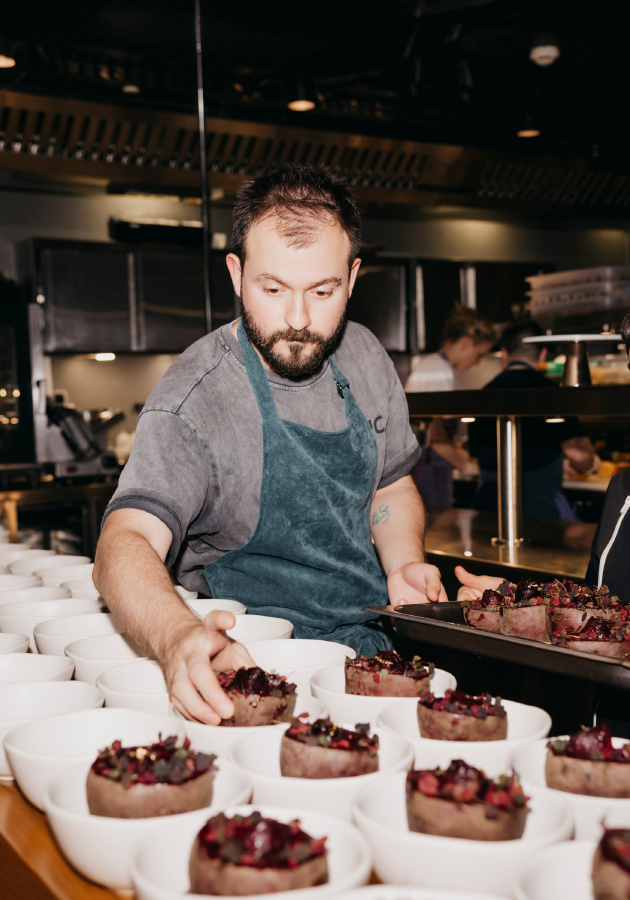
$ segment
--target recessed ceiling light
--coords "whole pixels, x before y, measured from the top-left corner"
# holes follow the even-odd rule
[[[540,136],[541,132],[536,123],[532,114],[528,113],[522,122],[520,128],[518,128],[516,133],[518,138],[535,138]]]
[[[15,58],[4,54],[0,54],[0,68],[5,69],[11,68],[16,66],[16,62]]]
[[[95,354],[94,359],[97,361],[112,361],[116,359],[115,354],[111,352],[103,352]]]
[[[299,75],[298,77],[290,87],[290,99],[287,104],[289,109],[300,112],[312,110],[316,107],[313,91],[307,83],[303,75]]]
[[[125,84],[122,88],[122,92],[128,94],[140,94],[140,87],[134,84]]]
[[[558,59],[561,54],[557,39],[552,35],[548,33],[544,33],[536,36],[532,42],[530,53],[530,60],[540,67],[547,67],[551,65]]]

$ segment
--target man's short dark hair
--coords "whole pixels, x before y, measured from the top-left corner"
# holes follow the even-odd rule
[[[535,344],[531,345],[522,343],[524,338],[531,337],[543,336],[545,332],[539,324],[532,320],[528,320],[520,322],[516,322],[506,327],[503,332],[501,337],[500,344],[501,348],[505,350],[510,357],[516,353],[534,358],[538,358],[542,349],[540,345]]]
[[[279,232],[291,247],[306,247],[317,239],[317,231],[323,220],[334,220],[347,235],[350,242],[349,264],[359,255],[361,240],[361,218],[356,201],[345,178],[330,172],[327,168],[301,165],[287,165],[270,174],[246,182],[238,192],[233,212],[233,224],[232,239],[234,251],[243,264],[246,256],[246,237],[252,225],[266,218],[274,218],[278,223]]]
[[[630,310],[625,316],[621,324],[619,331],[624,340],[627,354],[630,354]]]

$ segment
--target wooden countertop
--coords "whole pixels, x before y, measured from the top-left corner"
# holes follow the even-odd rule
[[[133,895],[125,892],[115,893],[86,880],[72,869],[60,853],[49,830],[45,815],[27,802],[13,782],[0,782],[0,881],[3,896],[10,900],[119,900]]]

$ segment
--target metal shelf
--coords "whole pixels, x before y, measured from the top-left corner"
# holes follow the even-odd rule
[[[449,416],[453,417],[516,416],[575,416],[630,417],[630,385],[604,385],[577,388],[561,387],[511,390],[501,389],[466,390],[422,393],[407,393],[407,398],[410,416],[415,417]]]

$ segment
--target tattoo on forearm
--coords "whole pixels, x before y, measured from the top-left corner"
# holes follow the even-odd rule
[[[373,513],[372,520],[373,525],[383,524],[387,522],[390,518],[389,505],[382,505]]]

